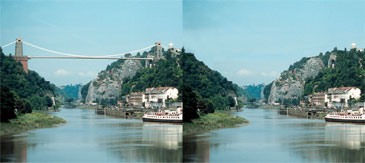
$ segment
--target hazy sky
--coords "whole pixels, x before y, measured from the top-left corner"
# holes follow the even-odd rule
[[[283,1],[251,0],[230,1],[168,0],[93,1],[69,0],[52,1],[30,0],[26,1],[0,0],[0,46],[19,38],[31,43],[50,49],[64,52],[95,55],[113,54],[138,49],[152,44],[156,41],[160,41],[166,45],[172,41],[177,47],[184,46],[188,51],[193,53],[210,67],[220,72],[229,79],[240,85],[255,83],[267,83],[273,80],[292,63],[304,57],[313,56],[337,47],[341,50],[345,47],[349,48],[351,43],[355,42],[359,47],[365,47],[365,0],[325,0],[307,1],[299,0]],[[62,85],[72,83],[85,83],[91,80],[112,61],[106,60],[51,60],[31,59],[29,63],[29,68],[38,72],[44,77],[57,85]],[[53,55],[24,45],[24,54],[30,56]],[[4,49],[5,53],[14,53],[14,45]]]
[[[73,0],[68,1],[64,0],[53,1],[47,0],[24,0],[20,1],[8,0],[0,0],[1,12],[0,22],[1,24],[1,39],[0,45],[3,45],[14,40],[19,37],[28,42],[46,48],[63,52],[92,55],[97,56],[129,51],[153,45],[155,41],[160,41],[167,45],[170,41],[178,46],[182,46],[182,2],[165,0],[155,1],[141,1],[131,0],[131,1]],[[109,60],[71,60],[31,59],[29,62],[29,68],[38,72],[42,76],[49,80],[57,85],[61,85],[73,83],[86,83],[96,77],[97,73],[104,69],[113,61]],[[46,56],[53,55],[24,45],[24,55],[35,56],[43,55]],[[14,53],[15,44],[4,49],[6,53]]]
[[[365,0],[345,0],[341,1],[337,0],[317,0],[307,1],[291,0],[286,1],[280,0],[273,1],[254,0],[248,1],[244,0],[236,1],[214,1],[184,0],[183,7],[184,45],[188,51],[196,53],[197,57],[202,60],[212,68],[218,70],[228,78],[236,83],[240,85],[254,83],[269,83],[291,64],[299,60],[303,57],[315,56],[322,52],[329,51],[336,47],[340,49],[349,48],[354,41],[359,47],[365,47]]]

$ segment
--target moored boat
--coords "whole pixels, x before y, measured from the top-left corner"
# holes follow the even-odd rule
[[[365,123],[365,110],[364,108],[360,108],[358,111],[354,111],[350,110],[339,112],[334,112],[330,113],[325,116],[325,121],[328,122],[343,122],[360,123]]]
[[[160,122],[177,123],[182,123],[183,121],[183,117],[182,108],[177,108],[176,111],[164,110],[165,111],[153,112],[149,112],[145,113],[143,117],[142,118],[144,122]]]

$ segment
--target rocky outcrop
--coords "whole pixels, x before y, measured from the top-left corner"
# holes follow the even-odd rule
[[[314,57],[312,58],[304,58],[300,61],[296,63],[292,66],[288,70],[281,73],[280,77],[273,82],[268,100],[271,104],[279,101],[283,101],[285,99],[291,99],[300,97],[303,95],[304,89],[305,80],[309,78],[315,77],[319,71],[326,67],[322,61],[319,57]]]
[[[126,60],[124,61],[119,61],[115,62],[109,67],[104,71],[100,72],[97,77],[93,80],[91,82],[88,89],[88,93],[86,97],[85,102],[87,104],[89,104],[98,100],[105,99],[115,99],[119,96],[122,83],[123,79],[130,77],[132,77],[135,75],[136,71],[142,67],[141,62],[142,61],[134,60]]]

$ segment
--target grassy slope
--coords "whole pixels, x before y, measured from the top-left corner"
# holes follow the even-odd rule
[[[223,128],[234,127],[240,124],[246,123],[250,122],[249,121],[241,117],[235,116],[227,113],[215,112],[216,113],[211,113],[204,115],[200,116],[200,118],[192,120],[192,122],[190,123],[184,123],[183,129],[184,131],[184,135],[197,134],[205,132],[216,129]]]
[[[1,123],[0,126],[0,135],[11,134],[13,134],[23,132],[27,130],[38,128],[51,127],[55,124],[66,123],[66,121],[61,118],[42,113],[27,113],[29,114],[25,114],[18,116],[18,118],[10,120],[10,123]]]

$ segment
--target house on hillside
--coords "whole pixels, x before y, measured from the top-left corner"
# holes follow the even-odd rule
[[[145,102],[145,107],[148,108],[155,108],[166,107],[166,100],[169,99],[177,99],[178,97],[178,89],[173,87],[155,87],[153,88],[147,88],[145,92],[143,102]]]
[[[340,87],[338,88],[329,88],[328,91],[327,96],[328,106],[329,108],[342,107],[347,107],[349,106],[348,101],[353,98],[354,99],[359,99],[361,96],[361,91],[359,88],[353,87]]]
[[[126,102],[130,104],[130,105],[137,106],[141,106],[143,105],[144,93],[145,92],[132,92],[131,94],[126,96]]]
[[[324,92],[317,92],[309,96],[310,98],[310,100],[309,100],[312,106],[318,106],[322,107],[326,106],[327,101],[328,102],[327,98],[327,94]]]

